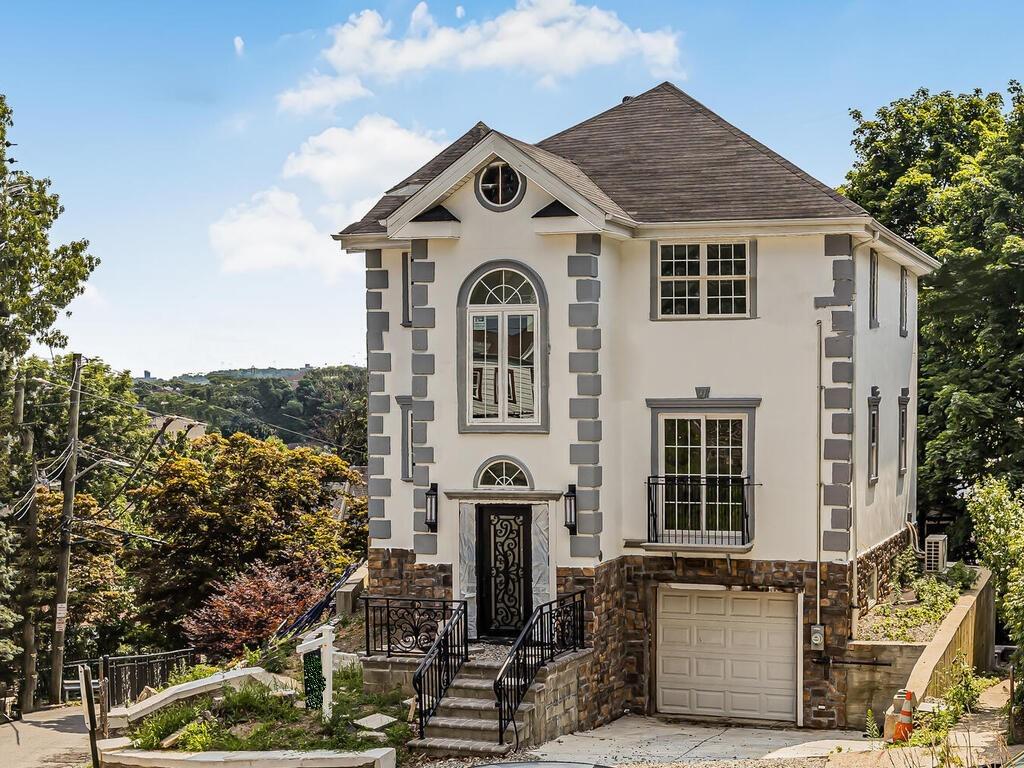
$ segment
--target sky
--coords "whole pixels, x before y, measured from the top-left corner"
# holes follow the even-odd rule
[[[70,335],[70,349],[103,358],[116,368],[161,376],[231,367],[365,363],[362,257],[342,252],[330,235],[362,215],[380,194],[479,121],[525,141],[537,141],[667,79],[827,184],[839,185],[852,162],[850,107],[867,113],[915,90],[1003,90],[1010,79],[1024,77],[1024,51],[1019,44],[1024,2],[626,2],[622,0],[505,0],[501,2],[376,2],[230,0],[2,2],[3,44],[0,48],[0,85],[15,113],[14,140],[20,169],[51,179],[67,210],[52,233],[56,243],[85,237],[102,262],[60,326]]]

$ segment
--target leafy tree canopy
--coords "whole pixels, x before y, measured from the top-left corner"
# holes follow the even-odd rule
[[[6,145],[14,140],[10,132],[13,124],[13,113],[4,96],[0,93],[0,315],[0,346],[9,371],[10,361],[25,354],[33,341],[55,347],[63,347],[67,338],[53,326],[58,317],[75,297],[83,292],[85,282],[99,262],[87,252],[88,241],[78,240],[56,246],[51,243],[49,231],[63,212],[58,196],[50,190],[50,180],[33,178],[29,173],[15,170],[8,173],[10,150]]]
[[[297,384],[280,376],[242,376],[229,372],[210,373],[205,377],[180,377],[169,380],[140,380],[136,382],[136,392],[143,403],[152,410],[163,413],[178,413],[201,421],[224,434],[242,432],[260,438],[276,436],[288,444],[316,444],[332,448],[339,456],[356,467],[366,463],[366,421],[367,375],[365,369],[357,366],[331,366],[304,372]]]
[[[347,523],[340,519],[334,506],[344,483],[357,479],[343,459],[306,447],[290,449],[278,440],[260,440],[238,432],[229,438],[211,434],[168,452],[149,483],[136,492],[149,532],[168,543],[158,551],[140,552],[132,559],[132,571],[138,579],[138,596],[144,620],[169,643],[182,639],[180,620],[197,609],[219,584],[259,561],[271,566],[300,562],[323,579],[338,575],[354,558],[345,548]]]
[[[1018,82],[1009,83],[1009,108],[1001,93],[932,94],[923,89],[879,109],[872,120],[853,110],[856,125],[853,142],[857,158],[842,191],[886,225],[943,262],[941,268],[922,282],[919,297],[920,335],[920,381],[919,442],[924,446],[919,476],[919,502],[923,512],[933,508],[963,509],[964,492],[986,475],[1005,475],[1018,487],[1024,479],[1024,92]]]

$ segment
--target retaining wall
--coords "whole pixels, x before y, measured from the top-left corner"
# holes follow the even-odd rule
[[[880,728],[894,695],[901,688],[909,689],[919,698],[941,695],[948,684],[949,669],[958,652],[962,652],[979,671],[987,671],[992,664],[995,632],[994,615],[994,594],[989,571],[981,567],[975,586],[962,594],[928,643],[856,640],[849,643],[844,661],[879,662],[871,665],[847,664],[846,722],[852,727],[865,728],[866,709],[871,708]]]

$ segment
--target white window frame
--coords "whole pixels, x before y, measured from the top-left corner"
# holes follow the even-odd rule
[[[466,398],[466,417],[468,425],[493,425],[498,426],[521,425],[537,425],[541,424],[540,401],[542,389],[539,354],[536,344],[540,331],[540,305],[535,304],[469,305],[467,309],[466,360],[467,367],[464,373],[470,396]],[[527,315],[533,318],[534,337],[533,390],[534,413],[532,418],[509,418],[508,411],[507,393],[511,369],[508,364],[508,317],[514,315]],[[474,367],[473,352],[473,322],[475,318],[498,315],[499,335],[497,388],[496,392],[498,411],[497,418],[476,418],[473,413],[474,393]],[[486,391],[481,375],[481,394]]]
[[[707,432],[706,425],[708,420],[727,420],[740,419],[742,424],[742,447],[741,459],[742,475],[715,475],[711,477],[739,477],[749,482],[748,472],[749,428],[748,414],[740,412],[664,412],[658,414],[658,476],[667,477],[665,462],[666,445],[665,440],[665,421],[670,420],[701,420],[701,443],[700,454],[701,458],[700,479],[707,479],[707,447],[706,440]],[[666,526],[665,530],[690,535],[696,535],[712,532],[721,538],[721,543],[728,544],[731,537],[736,540],[731,543],[739,544],[743,543],[743,531],[709,530],[707,526],[708,505],[706,492],[702,491],[701,502],[701,528],[697,530],[670,528]]]
[[[668,320],[707,319],[739,319],[752,317],[752,248],[749,240],[682,240],[658,241],[655,268],[656,292],[655,299],[657,319]],[[708,313],[708,281],[733,281],[742,279],[745,285],[746,311],[741,313]],[[661,306],[662,294],[661,287],[664,282],[698,281],[699,301],[699,314],[686,314],[664,313]],[[745,246],[745,273],[741,276],[718,275],[712,276],[707,274],[707,248],[712,245],[725,246]],[[699,274],[695,276],[661,275],[662,247],[683,246],[694,246],[699,246]]]

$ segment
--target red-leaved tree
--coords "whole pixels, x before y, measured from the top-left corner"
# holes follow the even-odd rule
[[[223,582],[215,582],[213,592],[197,610],[183,620],[182,625],[191,643],[199,650],[216,659],[230,659],[238,657],[245,647],[256,648],[266,641],[283,620],[299,613],[318,599],[323,588],[323,579],[303,577],[301,568],[274,567],[258,561],[243,572]]]

